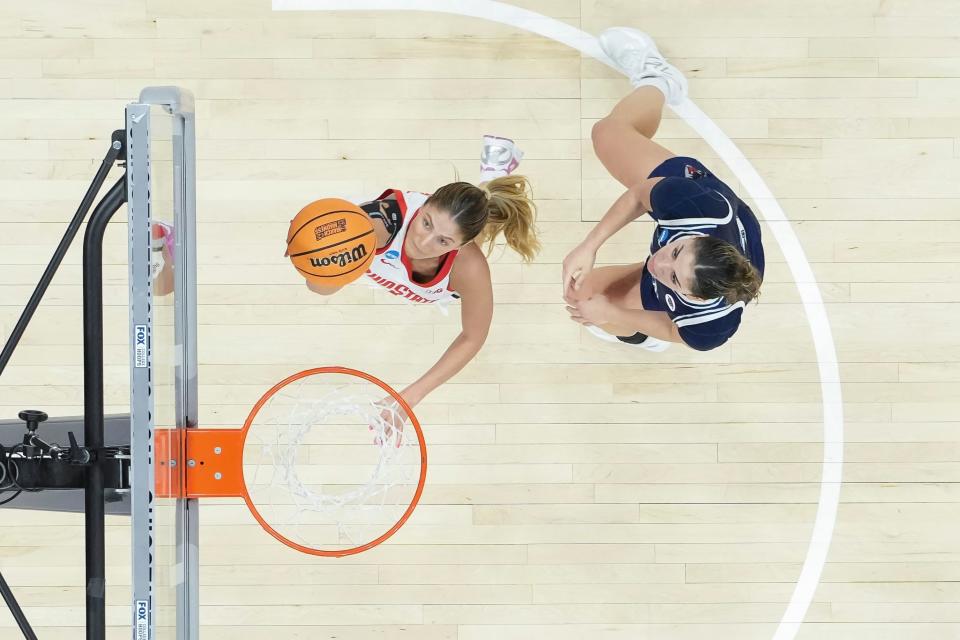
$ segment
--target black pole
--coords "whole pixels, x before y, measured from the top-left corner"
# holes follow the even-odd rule
[[[0,354],[0,376],[2,374],[51,281],[63,259],[110,170],[123,151],[125,131],[119,130],[113,133],[111,145],[81,203],[43,274],[26,306]]]
[[[26,640],[38,640],[28,621],[11,590],[2,575],[0,573],[0,593],[6,603]]]
[[[84,446],[96,455],[88,471],[85,492],[86,588],[87,640],[105,640],[106,629],[105,606],[105,530],[104,479],[101,455],[104,443],[103,332],[102,244],[108,222],[127,200],[125,173],[98,204],[88,223],[84,239],[83,264],[84,375]]]

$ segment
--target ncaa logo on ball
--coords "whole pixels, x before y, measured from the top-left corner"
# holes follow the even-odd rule
[[[319,241],[329,236],[345,232],[346,230],[346,220],[336,220],[336,221],[320,225],[314,228],[315,239]]]
[[[671,312],[675,311],[676,305],[674,298],[669,294],[665,294],[665,301],[667,306]]]

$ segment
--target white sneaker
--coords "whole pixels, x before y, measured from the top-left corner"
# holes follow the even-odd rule
[[[605,331],[594,325],[585,325],[586,330],[599,339],[607,342],[623,344],[613,335]]]
[[[524,154],[511,139],[487,134],[483,136],[483,144],[480,161],[481,167],[480,182],[484,182],[511,174],[518,166]]]
[[[634,87],[650,85],[655,86],[663,92],[669,104],[678,105],[687,95],[688,83],[683,74],[666,60],[657,48],[652,38],[644,32],[632,28],[618,27],[605,30],[599,35],[599,42],[602,49],[621,70],[628,75],[631,83]]]
[[[585,328],[593,335],[599,339],[608,342],[631,347],[641,348],[653,352],[662,352],[669,348],[672,343],[648,336],[640,343],[632,343],[626,342],[594,325],[587,325]]]
[[[174,260],[174,252],[175,240],[174,229],[172,225],[158,221],[153,221],[151,229],[151,271],[152,277],[156,277],[162,270],[166,262],[163,253],[163,249],[166,248],[171,260]]]

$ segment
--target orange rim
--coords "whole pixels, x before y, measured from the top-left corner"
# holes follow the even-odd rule
[[[311,375],[335,373],[355,376],[374,384],[394,398],[402,406],[415,430],[420,450],[420,470],[418,485],[410,504],[395,524],[383,534],[371,541],[359,546],[341,550],[322,550],[304,546],[287,538],[274,529],[260,514],[249,495],[245,476],[241,473],[243,481],[243,497],[250,511],[263,529],[280,542],[300,552],[312,555],[330,557],[342,557],[357,554],[379,545],[395,534],[406,522],[418,504],[425,486],[427,467],[427,454],[424,436],[419,422],[412,409],[399,393],[379,379],[362,371],[340,366],[330,366],[305,370],[292,375],[279,382],[267,391],[254,406],[248,416],[242,429],[240,444],[242,453],[248,432],[260,409],[276,392],[291,383]]]

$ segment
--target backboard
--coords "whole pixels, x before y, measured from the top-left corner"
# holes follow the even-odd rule
[[[197,570],[197,501],[155,497],[157,476],[174,474],[177,466],[185,463],[179,450],[159,455],[154,446],[156,429],[185,429],[197,426],[196,304],[195,249],[195,147],[193,101],[191,93],[175,87],[152,87],[142,90],[138,102],[129,104],[126,110],[129,237],[131,415],[132,617],[134,640],[193,640],[198,637]]]

